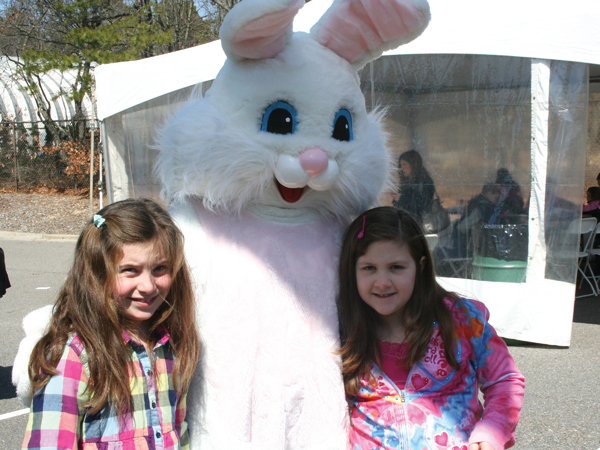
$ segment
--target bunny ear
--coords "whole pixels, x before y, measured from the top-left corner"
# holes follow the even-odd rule
[[[331,7],[311,29],[311,35],[322,45],[332,50],[337,54],[352,64],[358,69],[370,61],[377,58],[385,51],[409,42],[421,34],[427,26],[430,19],[429,5],[426,0],[335,0]]]
[[[240,60],[247,59],[261,59],[274,57],[283,50],[292,32],[292,22],[299,9],[304,5],[304,0],[245,0],[236,4],[226,16],[220,30],[220,36],[223,49],[227,57]]]

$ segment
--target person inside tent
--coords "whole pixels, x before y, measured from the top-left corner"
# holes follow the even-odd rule
[[[493,214],[488,222],[490,225],[495,224],[509,224],[520,223],[520,216],[526,213],[525,208],[525,204],[520,186],[514,179],[508,169],[504,168],[500,168],[497,172],[496,183],[501,188],[501,193],[497,203]]]
[[[398,168],[400,177],[399,196],[397,200],[393,200],[394,207],[407,211],[421,224],[423,213],[430,210],[435,194],[435,186],[433,180],[424,166],[422,156],[415,150],[410,150],[401,154],[398,161]]]
[[[587,205],[583,205],[582,210],[582,217],[594,217],[600,221],[600,187],[593,186],[587,189],[586,194],[587,201]]]

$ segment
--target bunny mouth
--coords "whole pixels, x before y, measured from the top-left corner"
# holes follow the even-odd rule
[[[289,203],[294,203],[298,201],[301,197],[305,188],[289,188],[282,185],[279,181],[275,180],[278,190],[280,194],[285,201]]]

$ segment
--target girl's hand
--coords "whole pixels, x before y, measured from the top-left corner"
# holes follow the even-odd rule
[[[486,442],[482,442],[478,443],[474,443],[470,444],[468,450],[495,450],[494,448],[490,443]]]

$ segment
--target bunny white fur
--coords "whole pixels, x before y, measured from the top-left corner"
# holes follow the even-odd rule
[[[23,318],[22,324],[26,337],[20,342],[17,356],[13,364],[12,380],[19,398],[25,406],[30,406],[32,395],[30,388],[30,382],[28,372],[29,359],[35,345],[46,331],[53,309],[52,305],[47,305],[29,313]]]
[[[347,411],[340,372],[335,301],[337,256],[345,220],[372,205],[388,179],[390,164],[378,113],[367,114],[355,70],[384,50],[412,39],[422,31],[429,17],[426,2],[349,0],[336,2],[309,34],[291,32],[291,20],[302,3],[279,0],[246,0],[238,4],[226,18],[220,34],[228,59],[205,98],[185,106],[161,132],[157,145],[161,151],[157,167],[167,197],[176,201],[172,211],[186,237],[186,253],[197,284],[199,325],[204,348],[198,373],[188,399],[192,448],[315,449],[343,449],[346,444]],[[295,127],[289,135],[264,132],[267,110],[278,101],[290,105]],[[339,110],[350,112],[351,140],[336,140],[332,135]],[[321,168],[314,174],[304,166],[308,148],[320,155]],[[376,28],[366,30],[352,18],[352,10],[369,15]],[[395,35],[390,5],[400,11],[406,29]],[[299,198],[284,197],[285,188],[303,189]]]
[[[228,14],[221,30],[222,44],[228,59],[204,99],[185,105],[161,132],[156,144],[161,151],[157,166],[166,197],[175,201],[171,211],[186,237],[186,254],[197,284],[199,327],[203,344],[202,360],[188,399],[192,449],[345,449],[348,417],[337,349],[339,345],[335,302],[337,258],[346,220],[372,205],[388,182],[391,165],[379,112],[367,114],[356,70],[386,49],[411,40],[425,28],[429,15],[427,3],[421,0],[344,0],[335,2],[310,33],[291,33],[291,21],[302,3],[297,0],[243,0]],[[292,105],[296,126],[291,134],[279,134],[263,131],[268,110],[276,101]],[[337,140],[332,136],[336,115],[341,109],[351,113],[351,140]],[[302,154],[316,148],[323,164],[322,173],[308,175]],[[297,202],[285,197],[280,186],[303,190]],[[369,15],[367,26],[351,14]]]
[[[202,372],[188,399],[192,448],[227,449],[315,448],[336,449],[345,448],[347,414],[338,358],[335,354],[338,344],[335,298],[335,272],[340,240],[346,218],[373,204],[387,177],[388,160],[378,114],[367,115],[355,68],[305,34],[297,33],[276,57],[256,62],[227,62],[204,99],[185,106],[162,132],[159,144],[161,151],[158,168],[167,194],[182,203],[172,211],[186,238],[186,253],[199,288],[199,327],[204,345]],[[287,203],[277,191],[275,179],[285,184],[287,173],[278,174],[278,158],[282,155],[296,157],[304,148],[321,147],[340,171],[329,190],[306,189],[298,202]],[[284,99],[298,111],[297,132],[287,135],[277,135],[259,131],[264,111],[274,101]],[[354,141],[342,142],[331,139],[334,115],[341,107],[352,111]]]

